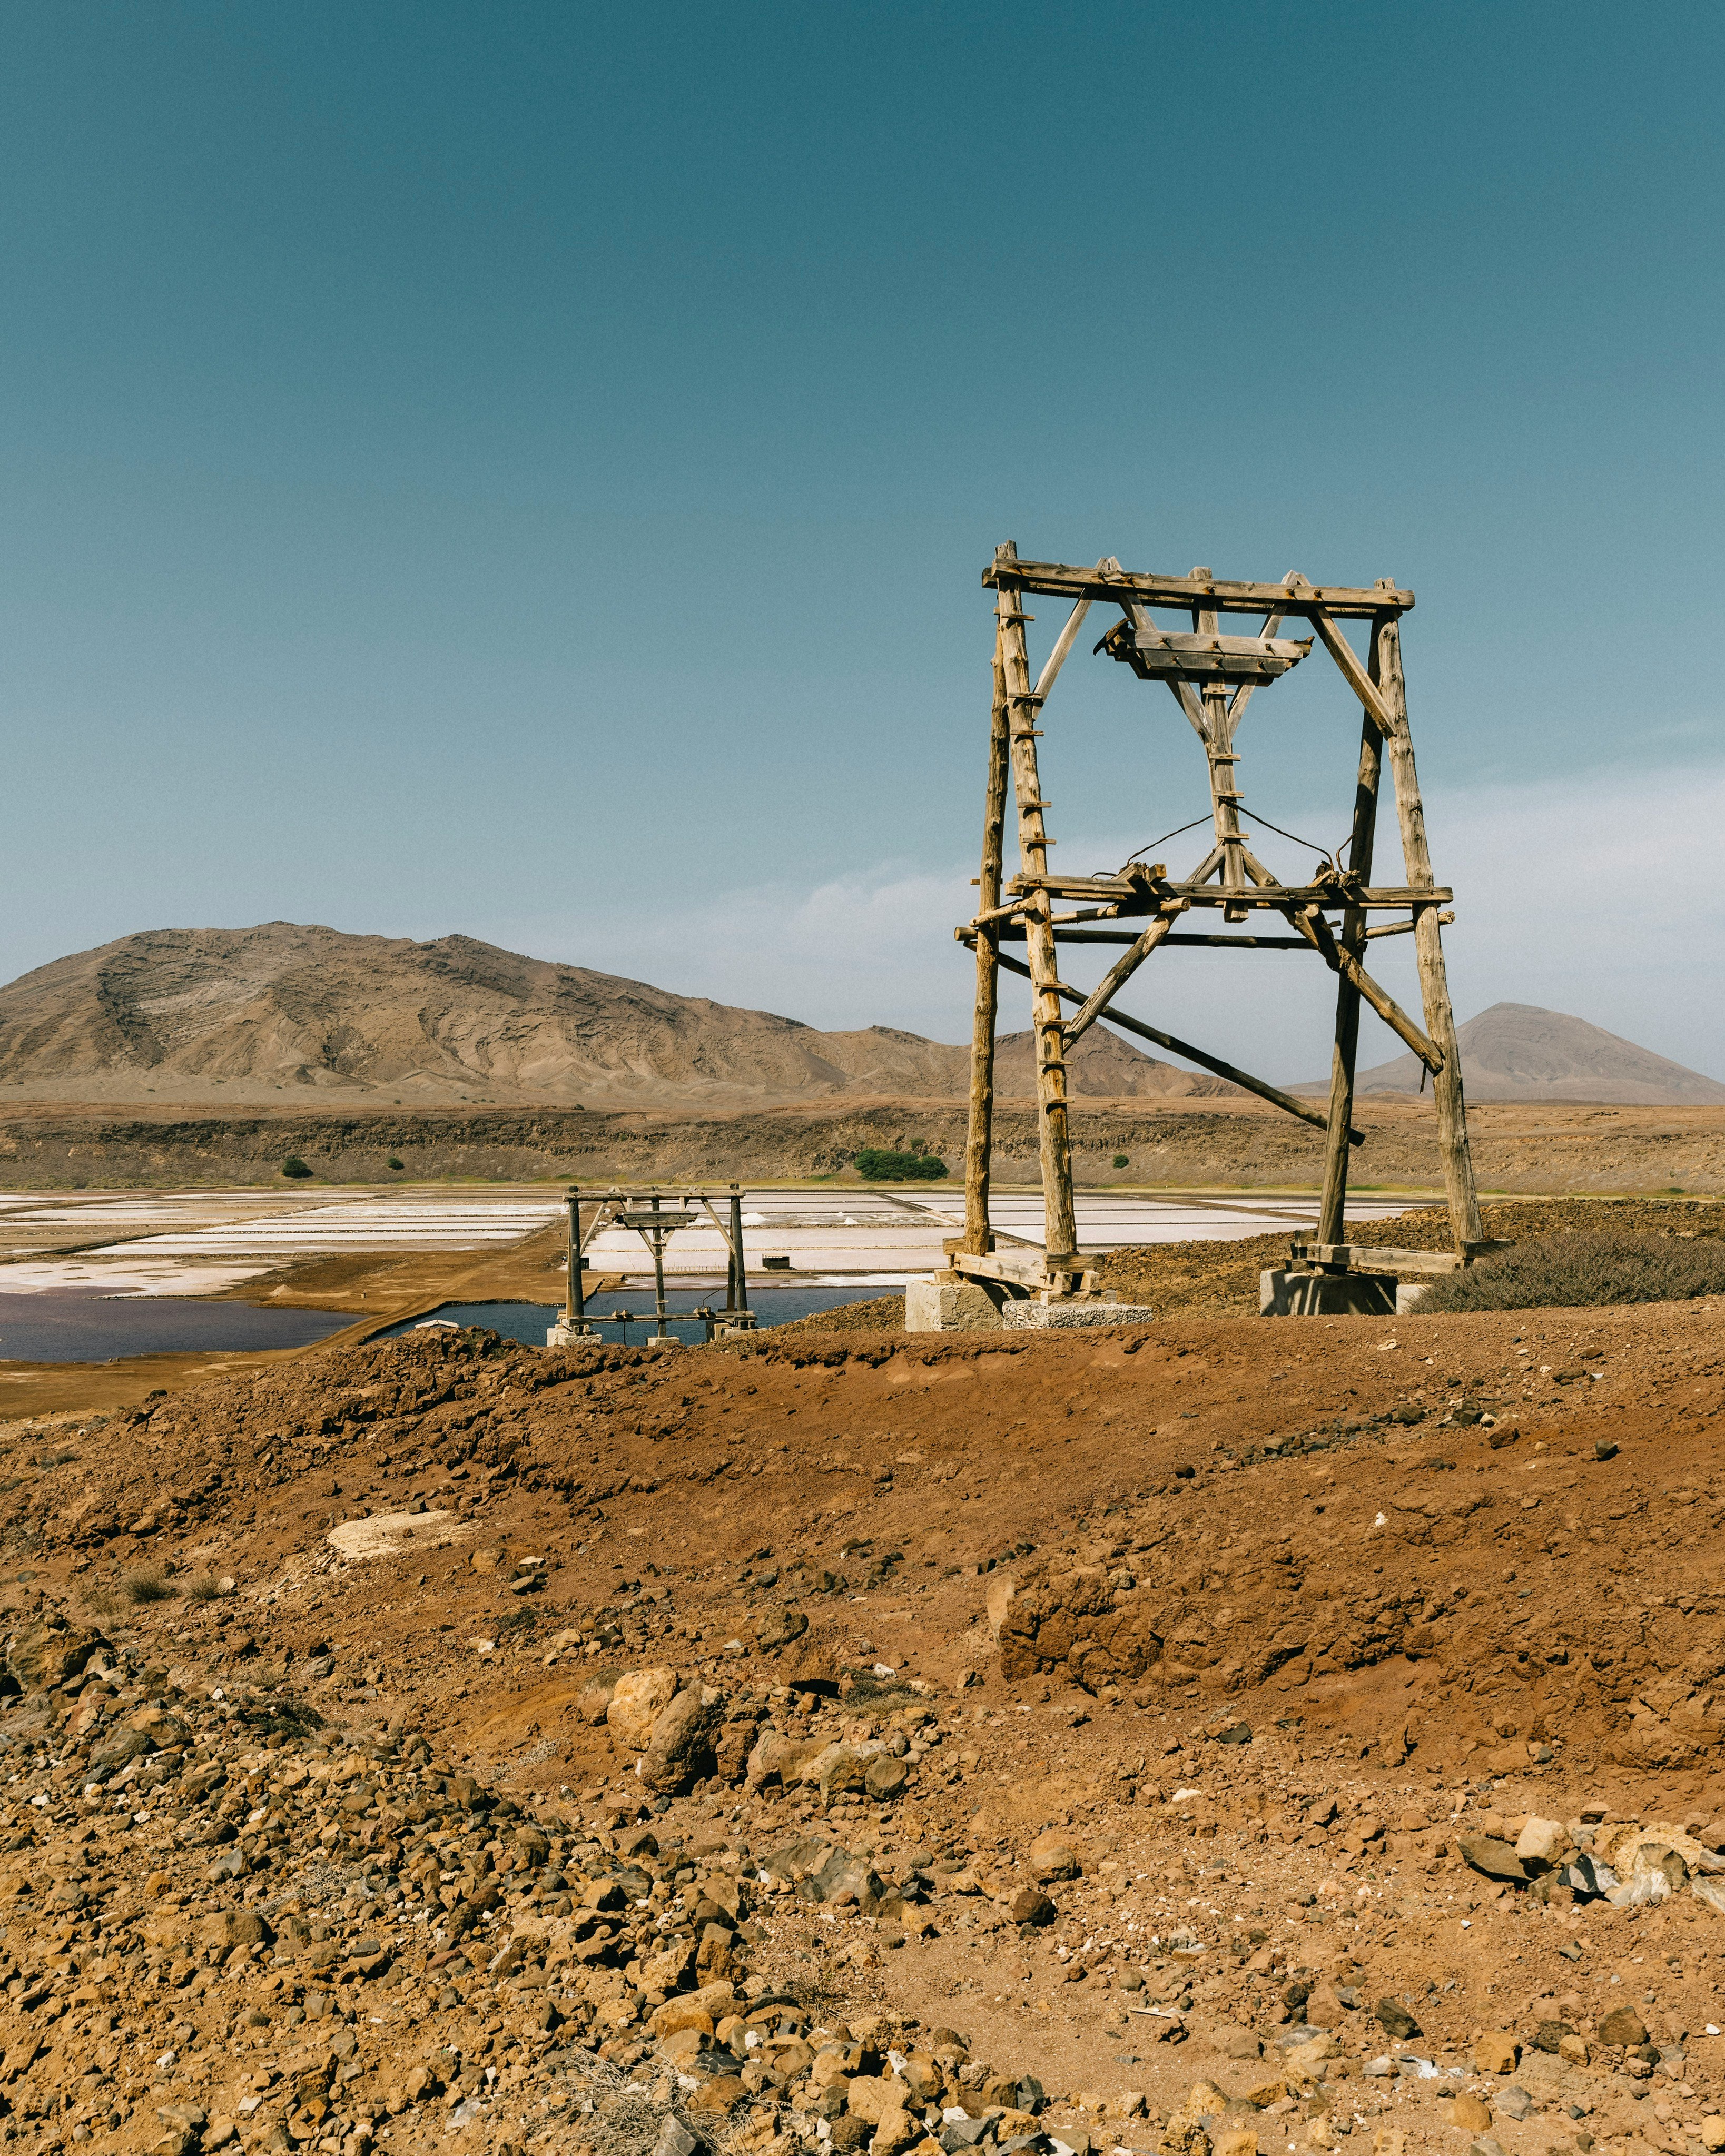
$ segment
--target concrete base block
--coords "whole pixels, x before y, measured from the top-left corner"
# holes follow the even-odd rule
[[[1407,1314],[1418,1309],[1427,1291],[1429,1281],[1399,1282],[1396,1288],[1395,1307],[1397,1315]]]
[[[1260,1315],[1266,1317],[1313,1315],[1394,1315],[1399,1306],[1398,1284],[1393,1276],[1362,1274],[1291,1273],[1280,1270],[1260,1272]]]
[[[582,1341],[591,1341],[597,1337],[591,1324],[584,1320],[568,1323],[560,1320],[548,1327],[546,1341],[547,1348],[560,1348],[572,1346]]]
[[[1153,1306],[1097,1301],[1045,1303],[1032,1300],[1017,1300],[1006,1304],[1002,1314],[1005,1330],[1076,1329],[1151,1322],[1156,1315]]]
[[[935,1274],[909,1278],[906,1291],[906,1326],[908,1332],[968,1332],[999,1330],[1002,1326],[1001,1306],[1006,1295],[1005,1289],[945,1270]]]

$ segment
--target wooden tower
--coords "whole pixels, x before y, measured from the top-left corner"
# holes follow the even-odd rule
[[[963,1237],[950,1267],[1014,1296],[1082,1296],[1092,1285],[1075,1225],[1065,1060],[1074,1044],[1099,1018],[1222,1075],[1327,1133],[1319,1232],[1296,1253],[1319,1269],[1345,1273],[1355,1260],[1343,1225],[1350,1145],[1363,1142],[1352,1120],[1359,1006],[1363,998],[1420,1059],[1433,1081],[1455,1265],[1484,1248],[1469,1151],[1461,1070],[1440,932],[1451,892],[1434,881],[1405,703],[1399,626],[1414,595],[1384,579],[1368,589],[1318,587],[1291,572],[1281,584],[1218,582],[1205,567],[1183,577],[1127,573],[1110,557],[1090,568],[1020,560],[1009,542],[982,577],[996,594],[992,720],[978,912],[955,932],[975,950],[976,982]],[[1164,864],[1130,863],[1115,876],[1067,876],[1051,868],[1037,747],[1045,707],[1091,607],[1100,602],[1122,615],[1094,648],[1170,690],[1200,742],[1208,762],[1213,831],[1209,849],[1189,875],[1170,879]],[[1162,945],[1286,949],[1317,954],[1337,979],[1328,1113],[1178,1038],[1115,1010],[1111,998]],[[1346,862],[1326,863],[1307,884],[1285,886],[1254,855],[1243,821],[1235,737],[1251,697],[1307,655],[1315,639],[1322,644],[1364,714]],[[995,1251],[988,1215],[998,975],[1002,966],[1032,981],[1045,1251]],[[1415,1024],[1364,967],[1368,942],[1399,932],[1414,936],[1425,1024]],[[1388,757],[1405,876],[1399,886],[1372,882],[1380,778]],[[1029,672],[1024,600],[1032,593],[1069,600],[1072,609],[1039,675]],[[1061,981],[1057,954],[1075,943],[1124,947],[1097,988],[1086,995]],[[1175,924],[1199,909],[1219,910],[1224,925],[1278,916],[1292,934],[1181,932]],[[1003,881],[1008,788],[1015,805],[1020,873]],[[1220,634],[1223,615],[1263,616],[1254,635]],[[1342,621],[1368,624],[1363,660],[1343,634]],[[1158,626],[1156,608],[1189,615],[1190,632]],[[1302,639],[1278,634],[1290,620],[1313,632]],[[1372,1250],[1372,1265],[1384,1270],[1398,1253]],[[1001,946],[1020,942],[1028,963],[1006,955]]]

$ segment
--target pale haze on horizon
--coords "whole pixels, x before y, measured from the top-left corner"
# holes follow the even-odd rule
[[[1002,539],[1036,557],[1414,587],[1403,649],[1437,875],[1458,891],[1448,949],[1459,1015],[1507,999],[1558,1009],[1725,1078],[1725,1019],[1712,975],[1725,907],[1710,868],[1725,792],[1714,679],[1656,650],[1709,648],[1721,532],[1718,227],[1725,157],[1707,100],[1681,93],[1725,63],[1725,20],[1703,8],[1533,8],[1043,10],[1004,30],[956,7],[667,8],[634,21],[537,5],[96,8],[13,13],[0,101],[7,742],[5,978],[141,928],[295,921],[416,938],[453,932],[836,1027],[886,1023],[954,1041],[968,1034],[970,963],[951,937],[976,870],[993,631],[979,572]],[[1048,709],[1044,769],[1063,867],[1103,866],[1204,811],[1204,762],[1171,701],[1090,653],[1086,637]],[[1332,984],[1314,960],[1163,954],[1124,1006],[1276,1078],[1326,1068]],[[1248,803],[1320,845],[1345,831],[1359,716],[1322,655],[1256,698],[1241,737]],[[1373,969],[1410,999],[1409,952],[1389,944]],[[1061,610],[1040,602],[1031,649],[1045,652]],[[1266,858],[1288,872],[1314,855],[1266,839]],[[1400,1045],[1368,1019],[1363,1064]]]

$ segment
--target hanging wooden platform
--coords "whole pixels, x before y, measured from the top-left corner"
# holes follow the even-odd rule
[[[1309,654],[1313,639],[1199,636],[1140,629],[1125,621],[1117,624],[1095,648],[1129,665],[1141,680],[1176,679],[1195,683],[1220,682],[1235,684],[1273,680]]]

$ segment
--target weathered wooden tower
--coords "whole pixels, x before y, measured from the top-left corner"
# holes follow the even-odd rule
[[[1406,707],[1399,627],[1414,596],[1385,579],[1366,589],[1316,586],[1293,572],[1281,585],[1217,581],[1205,567],[1183,577],[1126,573],[1111,557],[1089,568],[1020,560],[1009,542],[983,575],[996,594],[993,707],[978,912],[956,932],[976,952],[976,983],[963,1238],[947,1256],[952,1270],[1013,1297],[1061,1301],[1087,1295],[1092,1281],[1076,1241],[1065,1060],[1074,1044],[1098,1018],[1173,1051],[1327,1132],[1320,1229],[1296,1254],[1323,1273],[1433,1270],[1433,1254],[1356,1250],[1346,1243],[1343,1216],[1351,1143],[1359,1006],[1363,998],[1419,1057],[1432,1076],[1454,1250],[1436,1265],[1462,1264],[1484,1245],[1469,1152],[1461,1070],[1440,932],[1451,893],[1433,879]],[[1114,876],[1063,875],[1051,866],[1037,751],[1045,707],[1091,607],[1100,602],[1122,614],[1095,648],[1171,692],[1202,745],[1209,771],[1211,844],[1190,875],[1170,879],[1164,864],[1131,860]],[[1162,945],[1303,951],[1318,955],[1337,979],[1331,1091],[1327,1114],[1197,1047],[1113,1009],[1111,998]],[[1349,842],[1305,885],[1283,885],[1252,853],[1235,741],[1251,696],[1307,656],[1316,637],[1364,712]],[[998,975],[1003,966],[1032,980],[1045,1250],[996,1251],[988,1219]],[[1414,936],[1425,1020],[1423,1029],[1364,968],[1369,942],[1400,932]],[[1033,593],[1071,601],[1071,611],[1038,676],[1029,671],[1024,601]],[[1399,829],[1404,881],[1373,882],[1375,823],[1386,756]],[[1058,959],[1064,946],[1125,946],[1096,989],[1086,994],[1062,982]],[[1279,915],[1291,935],[1179,933],[1175,924],[1200,909],[1219,910],[1224,925]],[[1020,873],[1003,881],[1008,787],[1015,803]],[[1262,615],[1255,635],[1220,634],[1222,615]],[[1363,660],[1343,636],[1342,621],[1368,624]],[[1158,626],[1156,608],[1189,614],[1190,632]],[[1296,639],[1278,634],[1292,619],[1314,634]],[[1028,964],[1005,955],[1001,946],[1022,942]],[[1114,930],[1076,925],[1118,921],[1142,925]]]

